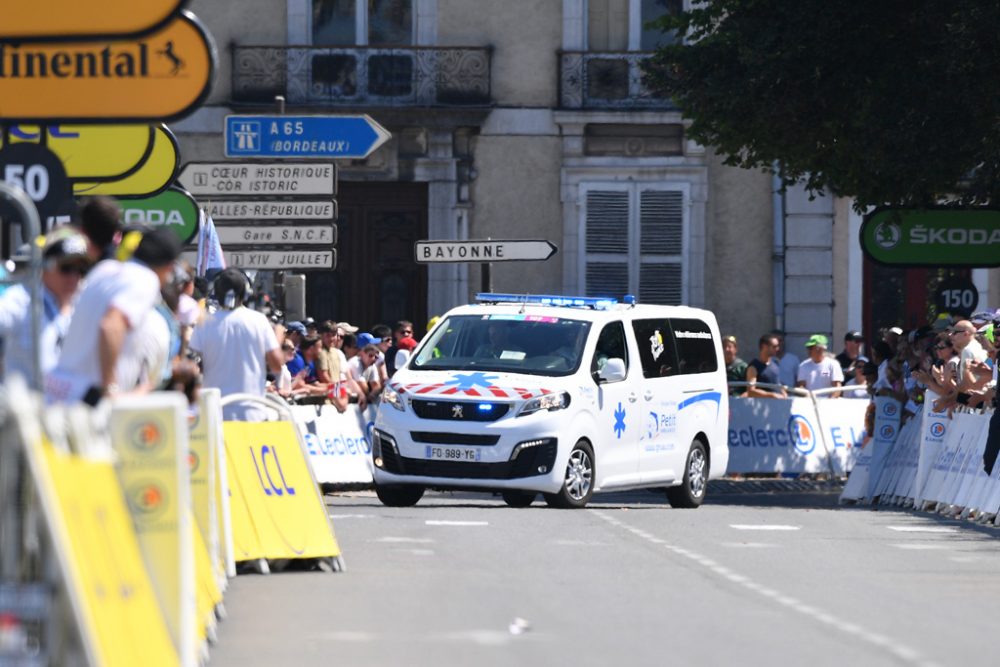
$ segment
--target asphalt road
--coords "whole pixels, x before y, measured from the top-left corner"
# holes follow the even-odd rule
[[[348,569],[345,573],[299,572],[237,576],[226,595],[227,618],[219,627],[219,642],[210,650],[212,667],[263,665],[382,665],[703,665],[995,665],[1000,588],[1000,531],[922,514],[838,507],[835,493],[812,490],[746,493],[727,483],[710,491],[709,502],[698,510],[673,510],[649,491],[598,495],[585,511],[550,510],[539,500],[530,508],[513,510],[489,495],[428,493],[414,509],[383,508],[370,491],[331,495],[326,498]]]

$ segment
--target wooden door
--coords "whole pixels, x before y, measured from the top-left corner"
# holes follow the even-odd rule
[[[367,331],[375,324],[382,323],[392,326],[399,319],[412,320],[420,329],[427,318],[427,276],[425,267],[414,262],[414,246],[416,241],[427,238],[427,189],[424,183],[365,183],[341,182],[339,186],[338,251],[336,271],[307,274],[307,314],[319,320],[330,319],[349,322]]]

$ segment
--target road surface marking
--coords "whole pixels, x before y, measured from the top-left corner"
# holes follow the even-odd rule
[[[375,542],[388,543],[433,543],[434,539],[426,538],[396,537],[391,536],[384,536],[375,540]]]
[[[925,666],[934,665],[914,649],[902,643],[860,627],[843,619],[805,603],[793,597],[785,595],[776,590],[758,583],[747,577],[719,564],[712,560],[695,552],[668,544],[664,544],[665,548],[674,554],[690,559],[729,581],[774,602],[844,633],[878,647],[886,651],[902,661],[911,664]],[[594,511],[592,514],[616,527],[638,535],[645,532],[600,511]],[[799,528],[791,527],[794,531]]]
[[[355,519],[373,518],[374,515],[362,514],[331,514],[328,516],[332,519]]]
[[[490,524],[486,521],[459,521],[437,520],[426,520],[424,525],[435,526],[487,526]]]
[[[906,550],[948,550],[953,549],[953,545],[949,544],[935,544],[913,543],[903,543],[899,544],[889,544],[893,547]]]
[[[775,531],[795,531],[800,530],[801,527],[797,526],[774,524],[730,524],[730,527],[737,530]]]
[[[926,533],[953,533],[957,531],[957,529],[953,527],[929,526],[888,526],[888,529],[899,532]]]

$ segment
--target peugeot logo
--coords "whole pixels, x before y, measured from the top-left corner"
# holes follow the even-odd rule
[[[459,405],[452,405],[452,417],[456,419],[460,419],[464,418],[463,411],[463,406]]]

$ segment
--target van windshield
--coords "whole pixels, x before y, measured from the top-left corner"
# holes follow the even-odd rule
[[[432,335],[423,341],[408,368],[412,370],[466,370],[470,369],[552,376],[570,375],[579,368],[591,323],[586,321],[543,316],[498,314],[481,316],[463,315],[449,317],[435,329]]]

